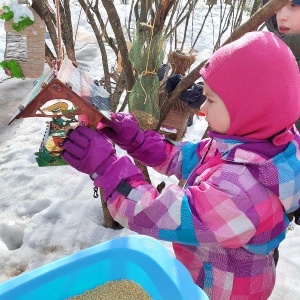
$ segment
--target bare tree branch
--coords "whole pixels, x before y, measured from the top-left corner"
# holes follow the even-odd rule
[[[200,29],[198,33],[196,38],[195,39],[193,45],[192,43],[191,51],[193,50],[201,34],[205,24],[206,20],[208,17],[213,7],[213,5],[209,5],[208,10],[204,18]]]
[[[108,75],[109,73],[109,69],[107,55],[104,43],[102,39],[102,36],[99,30],[90,8],[85,2],[85,0],[78,0],[78,1],[85,12],[86,12],[87,18],[93,30],[97,40],[101,54],[104,73],[106,75],[104,81],[105,79],[105,86],[109,94],[111,95],[111,86],[110,79]]]
[[[103,36],[105,40],[112,49],[117,57],[118,53],[118,49],[115,43],[113,38],[109,36],[106,29],[107,23],[108,22],[104,23],[98,8],[99,7],[98,2],[98,0],[97,0],[94,6],[89,5],[89,6],[96,16],[101,28],[102,32],[102,36]]]
[[[60,16],[57,16],[57,18],[60,18],[62,22],[61,23],[61,37],[63,41],[66,51],[67,56],[70,60],[74,61],[76,60],[75,55],[74,45],[73,36],[72,23],[67,21],[67,22],[63,20],[69,20],[71,17],[71,15],[69,3],[70,0],[64,0],[64,4],[67,6],[65,8],[59,0],[60,12]]]
[[[112,1],[110,0],[102,0],[103,5],[106,10],[108,17],[116,38],[122,61],[124,72],[126,79],[127,88],[130,92],[134,84],[135,80],[131,63],[128,56],[128,51],[126,42],[122,29],[121,23],[118,14],[114,5]]]
[[[54,47],[56,54],[57,57],[58,55],[58,44],[57,39],[56,28],[55,24],[56,18],[55,13],[46,0],[33,0],[32,3],[32,7],[37,13],[44,21],[50,36],[51,41]]]

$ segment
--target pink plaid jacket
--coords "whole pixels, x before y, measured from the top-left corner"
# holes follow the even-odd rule
[[[285,232],[288,222],[283,210],[293,210],[299,203],[299,186],[294,183],[299,182],[300,167],[299,136],[295,133],[295,138],[288,146],[276,147],[267,141],[235,139],[215,134],[211,138],[196,144],[186,143],[179,148],[161,139],[160,147],[156,141],[155,148],[151,150],[151,138],[147,139],[144,143],[132,156],[145,163],[159,153],[164,159],[155,166],[156,170],[167,175],[175,175],[180,179],[187,179],[186,187],[182,188],[176,185],[171,185],[164,189],[161,194],[151,185],[143,181],[131,181],[130,185],[134,188],[126,198],[115,191],[108,200],[108,207],[114,219],[131,230],[163,240],[172,241],[175,254],[191,273],[194,280],[208,295],[212,299],[267,299],[271,294],[275,281],[275,270],[273,258],[273,251],[285,237]]]

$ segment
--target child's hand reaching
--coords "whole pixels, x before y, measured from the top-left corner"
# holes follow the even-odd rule
[[[102,119],[101,123],[108,126],[101,129],[100,128],[100,132],[104,133],[105,135],[119,146],[124,150],[132,152],[141,145],[144,139],[144,132],[140,128],[138,122],[135,117],[131,114],[121,113],[117,113],[112,116],[112,120]]]

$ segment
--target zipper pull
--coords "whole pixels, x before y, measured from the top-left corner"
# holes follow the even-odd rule
[[[94,187],[93,189],[94,191],[93,196],[94,198],[98,198],[99,197],[98,188],[99,187]]]

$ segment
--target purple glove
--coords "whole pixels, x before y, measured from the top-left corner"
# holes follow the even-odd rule
[[[127,151],[133,158],[148,166],[154,167],[162,163],[166,158],[167,154],[165,150],[166,141],[163,135],[153,130],[142,131],[139,127],[139,125],[136,119],[133,115],[124,113],[117,113],[112,119],[111,121],[103,118],[103,122],[102,123],[108,126],[99,130],[123,149]]]
[[[67,137],[63,144],[63,150],[62,156],[69,164],[79,171],[88,174],[93,178],[95,171],[98,175],[102,175],[107,167],[115,161],[117,160],[117,156],[115,154],[115,150],[111,142],[101,133],[84,126],[79,126],[74,130],[70,131],[67,135]]]
[[[94,182],[95,186],[103,188],[105,199],[106,199],[116,190],[125,195],[125,196],[130,192],[131,188],[128,183],[133,180],[144,180],[144,177],[142,173],[131,161],[128,157],[118,158],[115,154],[115,150],[109,140],[100,132],[88,128],[84,126],[80,126],[74,130],[69,132],[66,139],[63,144],[64,150],[62,154],[63,158],[72,166],[79,171],[90,175],[91,178]]]
[[[131,114],[121,113],[117,113],[112,116],[112,121],[104,118],[100,121],[104,124],[108,126],[99,130],[103,133],[110,139],[123,149],[127,151],[132,152],[136,149],[143,143],[144,139],[144,132],[140,128],[138,122],[135,117]]]

